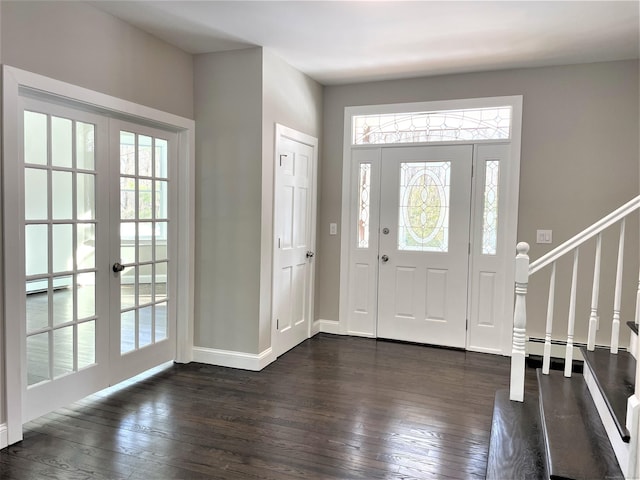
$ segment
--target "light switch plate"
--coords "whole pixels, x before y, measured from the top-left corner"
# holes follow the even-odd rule
[[[536,243],[541,244],[551,244],[552,242],[552,230],[537,230]]]
[[[337,235],[337,223],[330,223],[330,230],[329,234],[332,235]]]

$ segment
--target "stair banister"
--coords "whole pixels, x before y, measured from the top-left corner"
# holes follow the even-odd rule
[[[531,263],[529,269],[529,275],[533,274],[576,248],[601,232],[605,230],[639,208],[640,208],[640,195],[639,195],[600,220],[585,229],[581,232]]]
[[[614,298],[614,307],[612,324],[611,343],[611,354],[618,354],[619,341],[620,315],[622,288],[623,263],[624,253],[625,228],[626,220],[623,218],[620,224],[620,231],[617,264],[615,289]]]
[[[594,351],[596,334],[598,327],[599,318],[598,315],[598,307],[600,283],[601,250],[602,242],[602,233],[597,234],[594,270],[591,306],[589,322],[588,336],[587,349],[590,351]]]
[[[524,394],[525,358],[526,354],[525,347],[526,323],[526,296],[528,284],[529,270],[529,256],[528,258],[529,244],[522,242],[516,246],[517,253],[515,264],[515,297],[514,319],[511,364],[510,399],[514,401],[524,402]]]

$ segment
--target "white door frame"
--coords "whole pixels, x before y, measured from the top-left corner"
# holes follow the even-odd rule
[[[175,115],[9,66],[3,65],[3,72],[3,207],[3,224],[4,236],[2,272],[5,280],[3,295],[5,300],[18,298],[15,293],[18,284],[5,281],[17,277],[7,268],[6,261],[14,252],[20,251],[21,233],[7,229],[7,225],[19,225],[20,221],[13,203],[21,190],[18,185],[7,180],[17,178],[16,170],[22,168],[17,159],[21,158],[22,141],[19,135],[19,100],[22,95],[36,96],[45,100],[99,113],[108,116],[126,119],[138,123],[157,126],[174,131],[178,136],[178,243],[177,302],[178,320],[176,340],[176,362],[189,362],[192,358],[193,334],[193,308],[195,201],[194,179],[195,175],[194,142],[195,124],[193,120]],[[4,344],[4,374],[0,376],[0,389],[4,378],[5,391],[0,393],[0,410],[6,413],[6,427],[0,424],[0,429],[6,432],[6,443],[11,444],[22,439],[23,400],[22,381],[26,366],[22,364],[23,352],[23,342],[22,321],[17,321],[15,301],[5,302],[3,312],[5,321]]]
[[[349,280],[349,267],[351,220],[350,212],[354,194],[352,174],[353,170],[351,158],[352,152],[360,148],[366,148],[420,145],[459,145],[464,143],[476,145],[491,144],[506,144],[510,146],[509,167],[506,177],[506,187],[510,201],[507,205],[502,218],[505,223],[504,235],[502,239],[505,245],[516,245],[517,233],[522,117],[522,107],[523,97],[519,95],[511,96],[476,98],[467,99],[358,106],[346,107],[344,117],[342,190],[341,242],[339,316],[337,329],[331,329],[333,333],[359,335],[348,330],[349,306],[348,290]],[[510,140],[488,140],[457,142],[402,143],[397,144],[352,146],[352,118],[357,115],[418,112],[495,107],[512,106],[511,136]],[[512,321],[504,321],[501,327],[501,355],[510,355]],[[501,260],[507,262],[512,260],[513,250],[504,247]],[[505,285],[513,285],[513,271],[507,267],[506,272]],[[513,310],[513,298],[509,295],[505,303],[505,312]],[[471,239],[474,240],[475,229],[472,229]]]
[[[286,138],[309,146],[313,149],[312,160],[312,179],[310,243],[311,251],[316,252],[317,195],[318,146],[318,139],[312,136],[277,123],[275,127],[274,165],[273,186],[273,200],[272,211],[274,212],[272,230],[273,234],[272,245],[272,255],[271,304],[271,345],[274,356],[280,355],[278,344],[278,332],[275,315],[275,277],[276,273],[275,262],[278,250],[276,206],[277,184],[276,164],[279,160],[278,153],[280,151],[282,139]],[[311,337],[311,330],[314,320],[315,278],[315,271],[316,257],[310,262],[309,281],[308,316],[309,320],[308,325],[307,338]]]

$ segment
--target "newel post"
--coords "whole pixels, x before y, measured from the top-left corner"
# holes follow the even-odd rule
[[[515,261],[515,301],[511,366],[510,391],[510,400],[524,402],[525,355],[526,321],[526,297],[528,284],[529,270],[529,256],[527,255],[530,247],[526,242],[519,242],[516,247],[517,253]]]

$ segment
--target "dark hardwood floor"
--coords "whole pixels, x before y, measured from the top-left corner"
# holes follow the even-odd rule
[[[0,479],[140,479],[149,480],[170,478],[255,479],[484,479],[495,391],[509,386],[509,358],[369,339],[319,334],[289,352],[259,373],[197,364],[175,365],[140,380],[97,394],[26,424],[24,441],[0,451]]]

